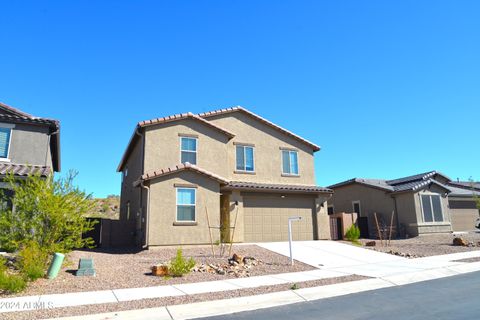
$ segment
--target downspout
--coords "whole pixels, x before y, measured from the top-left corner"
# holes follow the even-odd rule
[[[60,130],[58,127],[54,132],[48,134],[47,137],[47,145],[45,157],[45,162],[44,160],[45,166],[47,166],[47,162],[49,150],[51,152],[50,146],[51,136],[54,135],[58,134]],[[52,158],[52,167],[53,165],[53,156]]]
[[[144,181],[142,180],[140,184],[141,188],[146,190],[147,194],[146,212],[145,215],[145,244],[141,247],[144,249],[148,248],[149,244],[149,216],[150,212],[149,208],[150,204],[150,187],[144,185]]]

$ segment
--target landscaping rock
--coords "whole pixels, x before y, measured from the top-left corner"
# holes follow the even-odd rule
[[[238,263],[239,264],[243,263],[244,258],[242,256],[238,255],[235,253],[234,253],[231,259],[232,260]]]
[[[368,241],[370,242],[366,242],[365,245],[365,246],[370,247],[375,247],[376,245],[376,241]]]
[[[460,237],[455,237],[453,240],[453,245],[456,246],[467,246],[469,245],[468,241],[467,241],[464,239]]]

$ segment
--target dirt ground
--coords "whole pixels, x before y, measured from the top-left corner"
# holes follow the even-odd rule
[[[206,273],[192,272],[182,277],[174,278],[155,277],[151,275],[151,266],[172,260],[176,253],[176,248],[156,248],[144,251],[122,250],[103,250],[99,249],[89,250],[79,250],[71,252],[67,257],[67,261],[58,276],[54,280],[41,279],[29,284],[28,288],[22,293],[14,295],[5,295],[0,294],[0,298],[19,296],[100,290],[143,287],[218,280],[236,277],[232,275],[221,275],[214,273]],[[253,257],[258,260],[258,265],[254,266],[249,269],[250,276],[258,276],[262,275],[313,270],[314,268],[298,261],[292,267],[287,257],[275,253],[254,245],[239,245],[233,247],[232,253],[236,253],[240,255]],[[227,264],[227,252],[223,258],[213,258],[210,246],[183,248],[183,255],[187,258],[191,257],[199,264],[205,264],[214,263]],[[79,258],[93,258],[96,273],[96,277],[76,277],[75,272],[78,267]],[[218,246],[214,250],[218,254]]]
[[[377,238],[375,247],[368,247],[364,246],[364,248],[395,254],[401,254],[410,258],[425,257],[430,256],[447,254],[477,250],[480,250],[480,232],[475,231],[464,234],[455,234],[449,233],[421,235],[419,236],[407,239],[391,240],[390,246],[381,246],[380,242]],[[454,246],[452,243],[455,236],[461,237],[473,245],[466,247],[462,246]],[[367,242],[373,240],[367,239],[361,239],[360,241],[363,245]]]

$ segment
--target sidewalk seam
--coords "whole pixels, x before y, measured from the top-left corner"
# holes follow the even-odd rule
[[[171,319],[174,320],[174,319],[168,307],[169,306],[165,306],[165,308]]]

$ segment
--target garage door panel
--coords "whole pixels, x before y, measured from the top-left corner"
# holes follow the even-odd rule
[[[475,229],[475,221],[479,216],[478,209],[450,209],[450,213],[453,231],[467,231]]]
[[[288,240],[288,218],[292,216],[301,216],[303,220],[292,222],[293,240],[313,240],[314,236],[314,231],[312,215],[314,202],[314,198],[301,198],[303,197],[293,198],[268,197],[244,196],[244,213],[245,235],[245,241],[249,242],[270,241],[284,241]]]

